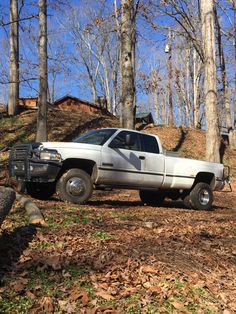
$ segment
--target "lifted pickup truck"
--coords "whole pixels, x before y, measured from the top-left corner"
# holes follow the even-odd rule
[[[114,128],[107,128],[90,131],[71,142],[52,142],[21,144],[16,145],[12,148],[9,159],[9,166],[10,176],[25,182],[27,191],[32,196],[47,199],[56,192],[62,200],[79,204],[85,203],[91,197],[93,189],[120,188],[139,190],[141,201],[147,205],[160,206],[166,197],[173,199],[181,198],[189,209],[210,210],[213,202],[213,190],[223,190],[225,181],[224,172],[224,166],[220,164],[169,156],[164,153],[158,136],[131,130]]]

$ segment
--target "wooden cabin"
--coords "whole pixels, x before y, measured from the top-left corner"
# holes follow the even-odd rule
[[[107,109],[103,108],[100,106],[91,102],[86,101],[70,95],[66,95],[55,101],[53,105],[61,109],[68,110],[81,110],[85,112],[96,112],[94,113],[100,112],[105,110]]]

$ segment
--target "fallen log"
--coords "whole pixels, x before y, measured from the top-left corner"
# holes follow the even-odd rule
[[[0,187],[0,226],[9,212],[16,198],[16,194],[14,190],[7,190],[4,188]]]
[[[34,203],[28,198],[16,192],[16,199],[26,211],[29,217],[29,220],[30,224],[35,224],[46,225],[46,223],[42,214],[40,210],[35,203]]]
[[[0,224],[1,224],[5,217],[7,215],[11,208],[15,200],[19,201],[20,205],[21,205],[22,209],[24,209],[29,217],[29,223],[32,224],[46,225],[46,223],[42,214],[40,210],[35,203],[34,203],[28,198],[11,189],[13,188],[0,186]]]

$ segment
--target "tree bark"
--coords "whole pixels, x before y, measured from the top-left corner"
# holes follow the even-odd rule
[[[42,214],[41,213],[40,209],[28,198],[16,192],[11,188],[3,186],[0,186],[0,227],[6,215],[10,212],[10,211],[15,200],[17,200],[26,212],[29,218],[29,223],[31,224],[35,224],[46,225],[46,223]]]
[[[169,123],[172,127],[174,123],[173,120],[173,82],[172,63],[172,34],[171,29],[169,29],[168,38],[169,51],[168,54],[168,83],[169,101]]]
[[[7,190],[3,187],[0,187],[0,226],[11,209],[12,206],[16,198],[16,195],[14,191],[12,190]]]
[[[193,114],[194,126],[195,128],[199,128],[200,123],[200,119],[199,115],[200,113],[199,94],[199,85],[201,73],[201,65],[202,63],[200,58],[197,54],[197,52],[193,46]]]
[[[223,89],[224,109],[225,114],[224,115],[225,121],[224,121],[227,128],[229,131],[232,127],[231,115],[230,108],[230,101],[229,96],[228,83],[226,69],[225,63],[224,50],[222,45],[221,28],[220,23],[218,17],[216,6],[214,6],[215,21],[217,33],[217,40],[219,57],[219,61],[221,73],[222,85]]]
[[[236,133],[236,1],[233,1],[234,18],[234,72],[235,70],[234,79],[234,129]]]
[[[191,128],[192,126],[191,110],[191,106],[190,89],[190,64],[191,48],[190,48],[188,43],[187,42],[187,47],[185,48],[186,64],[186,112],[188,120],[188,124]]]
[[[37,128],[36,141],[47,141],[47,98],[48,82],[47,59],[47,0],[39,0],[39,90],[38,105],[38,109]]]
[[[220,162],[219,146],[220,148],[219,133],[218,123],[217,108],[217,102],[216,79],[216,65],[215,46],[214,23],[214,12],[213,8],[214,4],[213,0],[201,0],[201,12],[202,34],[202,40],[204,55],[204,66],[205,78],[204,82],[205,102],[206,128],[206,160],[214,162]]]
[[[17,114],[18,101],[19,97],[19,40],[18,17],[18,0],[10,0],[10,56],[10,65],[9,82],[8,105],[8,115],[13,116]]]
[[[134,0],[121,0],[121,43],[120,47],[121,77],[121,93],[120,97],[121,119],[121,126],[125,128],[134,129],[135,123],[135,71],[134,66],[135,62],[134,58],[135,54],[135,23],[134,4]]]

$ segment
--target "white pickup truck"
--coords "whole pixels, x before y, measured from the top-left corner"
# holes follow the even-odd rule
[[[71,142],[50,142],[22,144],[15,145],[10,152],[9,165],[10,176],[25,182],[27,192],[32,196],[47,199],[56,192],[62,200],[79,204],[85,203],[91,196],[94,189],[110,189],[116,188],[135,189],[139,190],[141,201],[146,204],[159,207],[166,197],[173,199],[181,198],[189,209],[210,210],[212,206],[214,190],[222,190],[225,182],[224,171],[224,166],[220,164],[169,156],[164,153],[158,136],[131,130],[114,128],[107,128],[90,131]]]

